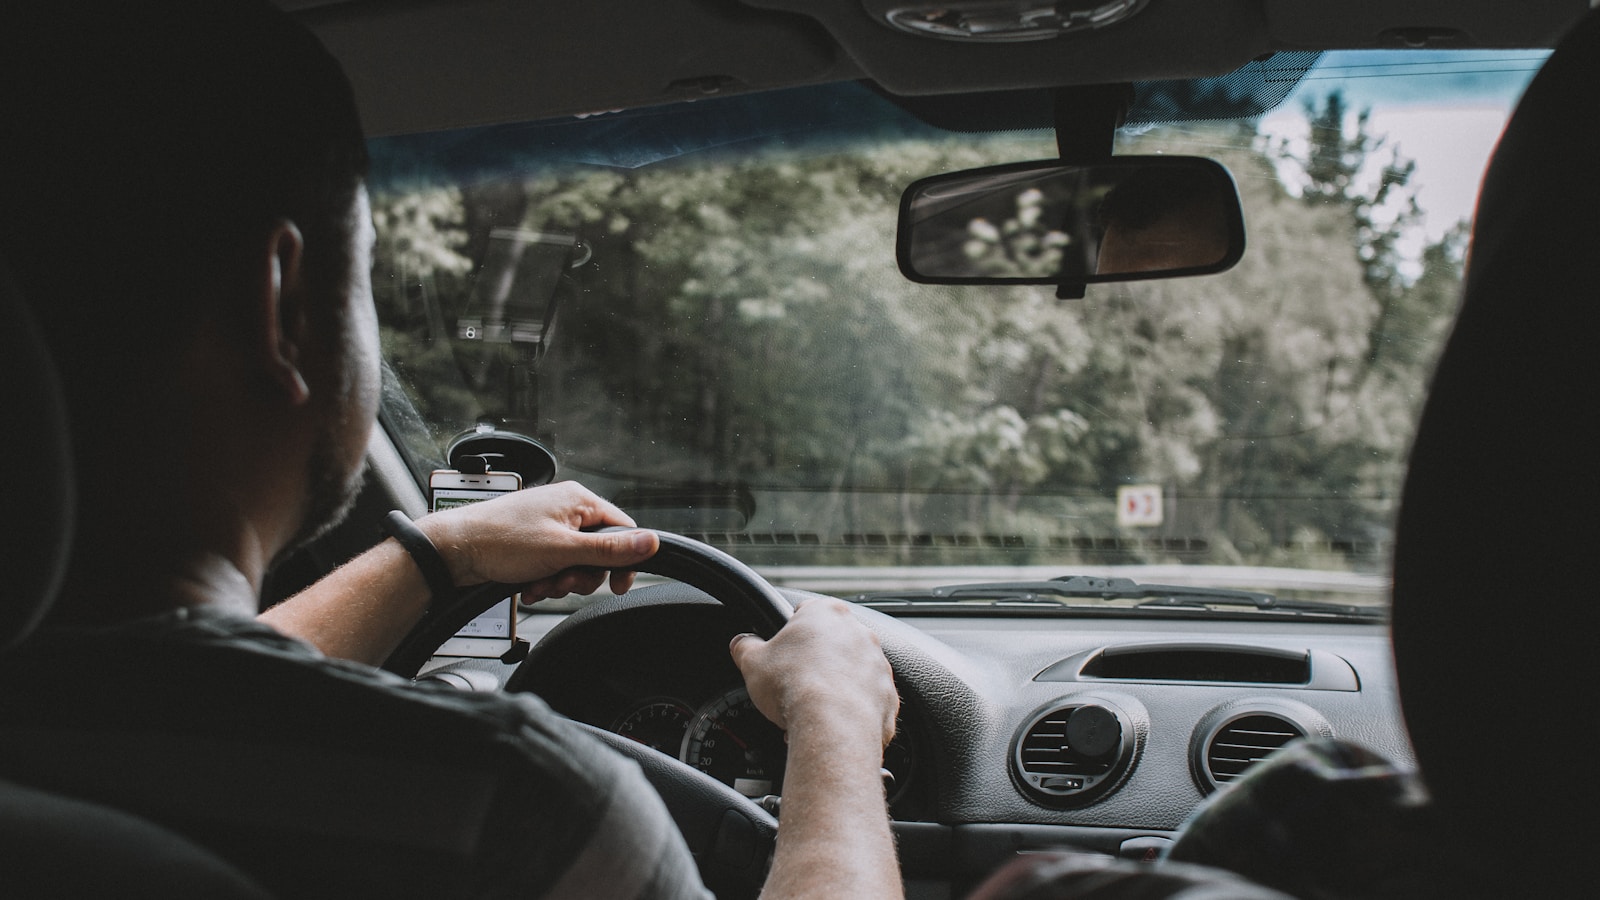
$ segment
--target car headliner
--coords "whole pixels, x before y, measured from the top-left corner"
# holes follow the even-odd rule
[[[912,4],[890,0],[662,0],[648,3],[531,3],[524,0],[276,0],[313,28],[349,71],[369,134],[385,135],[585,113],[796,85],[868,78],[895,94],[911,95],[1137,81],[1219,75],[1273,52],[1417,46],[1445,49],[1549,47],[1590,5],[1584,0],[1523,0],[1511,11],[1503,0],[1214,0],[1206,3],[1154,0],[1129,20],[1082,34],[1019,43],[983,44],[923,38],[895,30],[883,22],[883,11]]]

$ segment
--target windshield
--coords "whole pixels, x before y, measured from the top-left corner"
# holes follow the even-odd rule
[[[582,481],[647,525],[686,533],[729,551],[778,583],[840,595],[973,581],[1040,580],[1076,574],[1266,590],[1282,596],[1384,604],[1392,525],[1408,445],[1432,365],[1456,305],[1472,198],[1493,142],[1542,53],[1394,53],[1325,54],[1275,110],[1248,118],[1143,124],[1119,132],[1118,154],[1193,154],[1222,161],[1240,188],[1248,241],[1243,261],[1223,275],[1091,286],[1083,299],[1058,301],[1051,287],[927,286],[906,281],[894,264],[899,195],[910,182],[933,173],[1055,156],[1055,135],[1047,129],[955,134],[924,123],[864,85],[845,84],[550,122],[374,140],[372,192],[379,240],[374,284],[389,375],[384,420],[423,483],[453,437],[484,422],[538,439],[557,456],[560,478]],[[1020,254],[1044,237],[1022,201],[1009,219],[974,223],[970,253]]]

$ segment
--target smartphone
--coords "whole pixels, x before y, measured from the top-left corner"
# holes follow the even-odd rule
[[[497,658],[512,650],[516,637],[517,595],[502,600],[472,620],[439,648],[436,655],[445,656]],[[516,473],[489,471],[481,473],[470,473],[449,469],[432,471],[429,484],[432,509],[436,511],[486,500],[522,488],[522,477]]]

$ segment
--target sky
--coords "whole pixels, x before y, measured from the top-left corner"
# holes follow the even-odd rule
[[[1540,51],[1466,51],[1431,53],[1420,59],[1418,54],[1390,51],[1327,52],[1286,101],[1259,121],[1260,132],[1304,146],[1308,128],[1303,104],[1307,97],[1320,101],[1332,89],[1342,90],[1350,113],[1346,128],[1353,132],[1355,111],[1370,107],[1369,133],[1388,137],[1388,147],[1417,162],[1414,182],[1424,214],[1423,234],[1414,236],[1401,250],[1409,256],[1419,255],[1424,240],[1435,240],[1458,221],[1470,217],[1486,162],[1512,108],[1547,53]],[[1374,166],[1389,161],[1387,149],[1379,154]]]

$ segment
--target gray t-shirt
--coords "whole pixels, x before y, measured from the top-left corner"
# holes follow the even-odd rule
[[[695,898],[708,896],[661,800],[636,768],[528,695],[478,694],[416,684],[370,668],[325,658],[312,648],[256,622],[205,610],[187,610],[101,629],[44,629],[0,663],[0,777],[121,808],[164,825],[215,851],[280,896]]]

